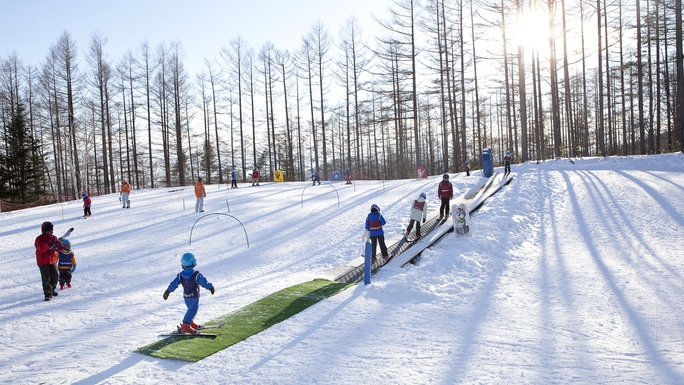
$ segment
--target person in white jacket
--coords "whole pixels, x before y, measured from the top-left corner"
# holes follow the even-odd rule
[[[411,233],[414,223],[416,224],[416,238],[422,237],[421,232],[421,218],[423,223],[425,223],[427,215],[427,211],[426,194],[422,192],[417,199],[412,203],[410,217],[410,221],[404,236],[405,238]]]

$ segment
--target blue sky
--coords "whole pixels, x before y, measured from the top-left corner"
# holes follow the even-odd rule
[[[205,58],[212,59],[217,56],[221,48],[228,45],[229,41],[239,35],[258,51],[265,42],[271,41],[277,49],[294,50],[298,48],[305,33],[311,29],[311,25],[320,20],[331,35],[337,36],[340,28],[350,16],[355,16],[368,38],[376,26],[370,14],[382,19],[387,19],[387,9],[392,0],[249,0],[201,1],[159,0],[118,0],[113,2],[76,0],[0,0],[2,19],[0,23],[0,57],[5,57],[14,51],[24,63],[38,66],[47,55],[50,45],[54,44],[64,30],[68,30],[77,44],[79,60],[83,60],[89,46],[92,33],[98,30],[109,40],[105,48],[110,57],[118,58],[128,49],[134,50],[146,39],[153,47],[164,41],[180,40],[186,52],[185,66],[195,74],[202,66]]]

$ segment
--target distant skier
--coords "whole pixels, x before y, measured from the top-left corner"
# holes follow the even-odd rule
[[[64,289],[66,284],[66,288],[71,288],[72,274],[76,269],[76,260],[74,252],[71,248],[71,244],[69,240],[65,239],[62,241],[63,249],[58,252],[58,262],[59,278],[60,290]]]
[[[349,168],[347,168],[345,172],[345,176],[346,184],[352,184],[351,179],[351,172]]]
[[[467,160],[465,160],[465,164],[466,176],[470,176],[470,170],[469,161]]]
[[[313,173],[311,177],[312,181],[312,185],[316,185],[317,182],[319,186],[321,184],[320,182],[320,178],[317,172],[315,171],[313,171]]]
[[[204,212],[203,207],[203,206],[204,197],[206,197],[206,191],[204,186],[202,182],[202,178],[198,176],[196,184],[195,182],[194,189],[196,197],[196,201],[195,212]]]
[[[505,175],[510,174],[510,169],[512,158],[512,157],[509,151],[507,151],[503,159],[504,169],[505,167]]]
[[[164,300],[168,299],[170,293],[174,291],[179,285],[183,285],[183,295],[187,310],[178,331],[184,333],[196,333],[198,328],[202,326],[194,323],[194,319],[197,313],[199,308],[200,286],[210,291],[212,295],[216,292],[214,286],[198,271],[194,270],[197,263],[195,256],[191,253],[184,253],[181,258],[181,265],[183,269],[169,285],[163,295]]]
[[[411,233],[414,223],[416,224],[416,237],[417,239],[422,237],[421,230],[421,218],[423,223],[425,223],[427,215],[426,193],[420,193],[419,197],[412,203],[410,215],[410,221],[408,226],[405,232],[404,239]]]
[[[57,252],[62,251],[63,247],[61,243],[57,237],[53,235],[53,224],[50,222],[44,222],[41,226],[41,234],[35,239],[34,244],[36,251],[36,260],[40,271],[45,301],[50,301],[53,296],[59,295],[55,290],[58,283]]]
[[[255,166],[254,169],[252,173],[252,186],[259,186],[259,178],[260,174],[258,169]]]
[[[390,259],[384,238],[384,232],[382,226],[386,224],[386,221],[380,213],[380,208],[376,204],[372,204],[371,211],[368,215],[365,222],[365,228],[372,244],[372,259],[374,263],[376,258],[377,244],[380,243],[381,254],[385,260]]]
[[[130,202],[129,197],[131,190],[131,186],[129,182],[124,178],[122,180],[120,195],[120,201],[122,204],[122,208],[130,208]]]
[[[237,175],[234,169],[232,170],[231,171],[231,188],[238,188],[237,183]]]
[[[92,204],[90,197],[85,193],[82,194],[83,202],[84,213],[83,217],[89,217],[92,215],[91,210],[91,202]]]
[[[438,196],[441,200],[439,220],[441,220],[444,218],[448,218],[450,213],[450,201],[453,197],[453,187],[449,179],[449,175],[445,173],[443,176],[443,180],[439,183],[438,188]]]

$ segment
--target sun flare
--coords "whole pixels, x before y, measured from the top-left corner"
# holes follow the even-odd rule
[[[546,15],[538,13],[524,13],[518,15],[514,33],[517,43],[529,47],[539,47],[544,44],[548,44],[548,20]]]

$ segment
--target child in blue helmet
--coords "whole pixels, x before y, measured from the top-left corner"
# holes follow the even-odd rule
[[[183,286],[185,303],[188,309],[183,319],[182,324],[178,330],[182,333],[196,333],[201,326],[194,323],[194,318],[198,311],[199,307],[200,286],[210,291],[212,295],[215,293],[215,287],[198,271],[194,270],[196,263],[196,257],[191,253],[184,253],[181,258],[181,264],[183,269],[169,285],[163,296],[164,300],[167,300],[170,293],[174,291],[179,285]]]
[[[65,287],[65,283],[67,288],[71,288],[72,273],[76,270],[76,260],[74,252],[71,248],[71,244],[69,240],[64,239],[62,243],[64,248],[58,252],[58,260],[59,278],[60,290],[63,290]]]

